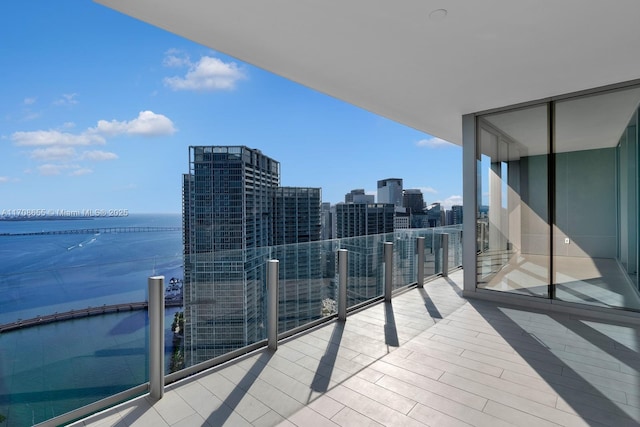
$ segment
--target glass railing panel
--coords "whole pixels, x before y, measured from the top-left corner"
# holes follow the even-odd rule
[[[266,296],[267,262],[270,258],[270,247],[264,247],[245,250],[230,250],[188,255],[184,257],[185,272],[184,295],[184,366],[188,367],[205,362],[234,350],[253,344],[266,338]]]
[[[397,289],[416,282],[417,275],[416,260],[416,239],[417,233],[411,231],[411,229],[403,229],[395,232],[393,241],[394,247],[394,272],[393,289]]]
[[[332,240],[276,246],[271,248],[271,259],[279,259],[279,313],[278,330],[281,333],[299,327],[319,319],[336,313],[337,243]]]
[[[351,307],[358,304],[383,295],[384,275],[384,247],[383,243],[393,236],[391,235],[382,234],[378,235],[363,236],[339,239],[339,243],[340,249],[345,249],[349,250],[348,263],[347,307]]]
[[[424,269],[425,279],[438,274],[438,270],[436,260],[436,254],[437,248],[436,243],[435,234],[433,229],[423,229],[422,236],[424,238],[425,252]]]
[[[457,268],[462,265],[462,233],[461,226],[449,226],[442,229],[442,232],[448,234],[448,241],[449,245],[448,252],[449,257],[448,262],[448,268],[451,269]]]

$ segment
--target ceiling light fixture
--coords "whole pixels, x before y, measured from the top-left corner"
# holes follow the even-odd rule
[[[437,22],[444,20],[447,15],[448,11],[445,9],[437,9],[430,12],[429,17],[430,20]]]

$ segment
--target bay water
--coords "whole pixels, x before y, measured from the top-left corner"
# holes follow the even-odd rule
[[[173,277],[182,279],[181,215],[177,214],[139,215],[132,214],[126,217],[27,221],[0,221],[0,324],[56,313],[105,305],[147,301],[147,277],[164,274],[167,282]],[[148,381],[148,322],[146,309],[87,317],[24,328],[0,334],[0,413],[6,417],[6,426],[22,426],[40,422]],[[67,234],[14,235],[20,233],[37,233],[66,230],[107,229],[115,227],[123,228],[140,227],[176,228],[171,231],[102,232]],[[174,314],[180,308],[167,308],[166,313],[165,356],[168,366],[172,351],[172,334],[170,328]]]

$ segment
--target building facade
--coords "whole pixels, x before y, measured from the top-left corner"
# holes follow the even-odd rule
[[[323,282],[322,246],[318,242],[321,236],[321,188],[285,187],[278,187],[275,191],[273,214],[274,218],[274,226],[273,230],[274,244],[269,258],[279,260],[279,331],[285,331],[312,321],[321,317],[322,298],[326,296],[327,287]]]
[[[351,237],[380,234],[393,232],[394,228],[394,218],[395,212],[394,205],[387,203],[363,204],[365,203],[338,203],[336,206],[336,238]]]
[[[377,203],[390,203],[397,207],[403,207],[403,180],[400,178],[389,178],[387,179],[379,180],[377,183]]]
[[[321,193],[319,188],[280,187],[280,164],[257,150],[242,146],[191,146],[189,150],[189,173],[183,176],[184,301],[185,313],[185,361],[189,365],[201,362],[265,338],[264,305],[265,262],[272,257],[283,257],[282,277],[304,277],[305,281],[317,274],[310,270],[314,262],[314,254],[307,249],[299,251],[295,245],[285,253],[275,254],[268,252],[271,246],[319,240],[321,227],[320,215]],[[319,303],[317,298],[307,293],[304,301]],[[286,314],[286,300],[282,312]]]
[[[355,189],[345,195],[345,203],[375,203],[375,196],[366,194],[364,189]]]
[[[451,210],[451,218],[449,222],[448,220],[448,225],[456,225],[463,224],[463,206],[461,205],[452,205]]]
[[[421,190],[417,189],[407,189],[403,191],[403,199],[402,206],[406,208],[407,212],[411,214],[422,214],[424,210],[425,206],[423,194]]]

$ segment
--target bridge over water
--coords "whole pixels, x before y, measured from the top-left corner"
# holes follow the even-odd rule
[[[84,317],[129,311],[142,310],[147,309],[148,302],[142,301],[143,302],[120,303],[121,304],[106,305],[94,307],[88,307],[83,309],[71,310],[65,312],[39,316],[28,319],[20,319],[14,322],[4,324],[0,324],[0,334],[19,329],[55,322],[80,318]],[[165,298],[165,307],[182,307],[182,298]]]
[[[0,233],[0,236],[26,236],[49,235],[89,234],[118,233],[129,233],[152,232],[166,232],[181,231],[181,227],[110,227],[106,228],[92,228],[80,229],[60,230],[14,233]]]

